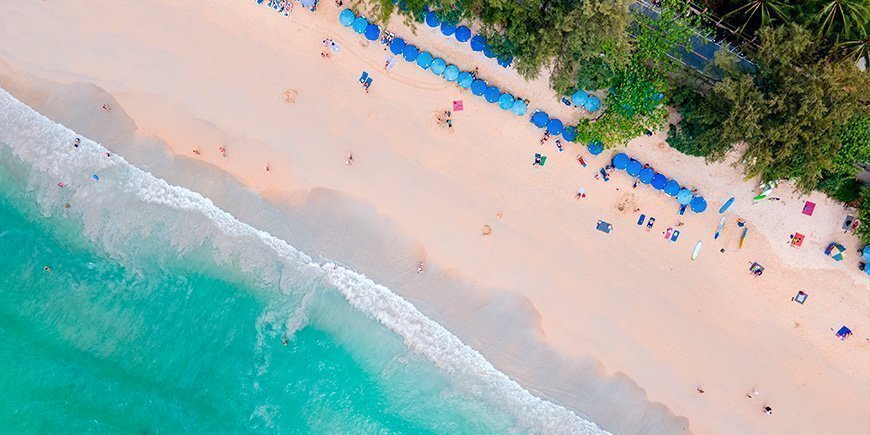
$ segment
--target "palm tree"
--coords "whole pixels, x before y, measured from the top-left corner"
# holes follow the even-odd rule
[[[792,7],[784,1],[780,0],[747,0],[744,5],[724,15],[724,19],[741,13],[745,18],[743,23],[739,30],[741,34],[747,26],[755,21],[757,16],[760,22],[759,27],[765,26],[769,24],[775,19],[786,20]]]
[[[828,35],[837,32],[836,39],[842,38],[848,38],[856,34],[861,35],[865,30],[867,15],[867,8],[865,0],[830,0],[822,4],[822,7],[815,17],[816,22],[819,23],[819,35]]]
[[[847,40],[837,44],[837,48],[841,49],[846,58],[848,58],[858,62],[863,59],[863,64],[865,68],[870,67],[870,40],[864,32],[863,38]]]

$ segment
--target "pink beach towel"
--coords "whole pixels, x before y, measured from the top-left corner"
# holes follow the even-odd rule
[[[802,213],[809,216],[812,216],[814,210],[815,204],[815,203],[808,201],[806,201],[804,206],[803,209]]]
[[[457,100],[453,101],[453,110],[456,111],[462,111],[463,109],[463,101],[461,100]]]

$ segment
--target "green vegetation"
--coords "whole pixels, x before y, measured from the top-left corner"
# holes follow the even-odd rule
[[[859,203],[858,208],[858,214],[857,218],[860,220],[861,224],[857,230],[856,234],[864,245],[870,244],[870,201],[865,198],[870,198],[870,188],[862,187],[860,196],[865,199]]]

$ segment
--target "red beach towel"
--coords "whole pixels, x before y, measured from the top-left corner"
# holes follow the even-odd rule
[[[453,110],[456,111],[462,111],[463,109],[463,101],[461,100],[457,100],[453,101]]]
[[[814,210],[815,204],[815,203],[808,201],[806,201],[804,206],[803,209],[802,213],[809,216],[812,216]]]

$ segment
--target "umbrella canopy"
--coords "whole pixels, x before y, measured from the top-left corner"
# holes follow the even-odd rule
[[[648,167],[643,169],[642,169],[639,175],[638,176],[639,181],[644,184],[650,184],[655,173],[653,169],[652,169]]]
[[[480,52],[478,51],[483,51],[486,46],[486,38],[482,35],[477,34],[471,39],[470,44],[473,51]]]
[[[696,196],[692,198],[690,204],[691,210],[697,213],[701,213],[706,210],[707,206],[706,200],[701,196]]]
[[[391,52],[396,55],[402,54],[404,50],[407,45],[403,39],[399,37],[395,37],[391,43],[389,47]]]
[[[365,35],[366,39],[373,41],[377,39],[380,35],[380,30],[378,26],[374,24],[368,24],[365,30]]]
[[[458,41],[463,43],[468,41],[471,36],[471,30],[466,26],[463,25],[456,28],[454,36]]]
[[[572,126],[567,126],[563,129],[562,134],[563,138],[569,142],[573,142],[576,138],[578,133],[576,127]]]
[[[546,112],[541,111],[537,111],[531,116],[530,122],[539,128],[546,128],[549,120],[549,117]]]
[[[493,85],[488,87],[485,93],[485,97],[486,101],[490,103],[494,103],[498,101],[500,97],[501,93],[500,89]]]
[[[456,26],[452,24],[445,21],[441,23],[441,25],[440,29],[442,34],[446,36],[450,36],[454,34],[456,30]]]
[[[594,141],[589,143],[588,148],[589,153],[593,155],[598,155],[602,153],[604,149],[603,143],[599,141]]]
[[[620,153],[613,156],[612,163],[615,168],[621,170],[625,169],[629,162],[629,157],[624,153]]]
[[[473,95],[480,96],[484,95],[486,91],[487,87],[486,82],[480,79],[475,79],[471,85],[471,90]]]
[[[513,105],[512,110],[513,113],[518,116],[521,116],[525,114],[528,108],[528,107],[524,100],[516,99]]]
[[[594,112],[600,109],[601,103],[600,99],[596,96],[592,95],[589,95],[584,105],[585,109],[590,112]]]
[[[369,24],[367,19],[363,17],[357,17],[354,21],[352,25],[353,25],[353,29],[356,33],[361,34],[365,33],[366,28]]]
[[[692,199],[692,192],[687,189],[683,188],[677,194],[677,201],[682,205],[686,205],[690,203]]]
[[[579,90],[571,96],[571,100],[574,105],[579,106],[585,106],[586,103],[589,96],[584,90]]]
[[[460,73],[459,68],[454,65],[448,65],[444,71],[444,78],[447,80],[452,82],[457,80]]]
[[[404,49],[402,54],[404,59],[409,62],[414,62],[417,58],[419,54],[419,50],[413,45],[407,45]]]
[[[651,183],[652,187],[656,189],[657,190],[661,190],[665,187],[667,182],[667,178],[663,175],[659,173],[655,173],[653,177]]]
[[[474,79],[471,73],[463,71],[459,73],[457,80],[459,86],[465,89],[471,88]]]
[[[870,245],[866,245],[868,246],[865,246],[862,252],[862,258],[866,263],[866,261],[870,261]]]
[[[561,120],[555,118],[551,118],[547,125],[547,132],[552,135],[557,135],[561,134],[564,126]]]
[[[663,189],[666,194],[673,197],[677,195],[681,188],[678,182],[672,179],[667,181]]]
[[[416,60],[417,65],[426,70],[432,64],[433,58],[431,54],[427,52],[423,52],[419,54]]]
[[[339,15],[339,20],[342,25],[346,27],[351,26],[356,18],[355,14],[349,9],[345,8]]]
[[[507,55],[503,56],[499,56],[497,60],[498,64],[503,67],[505,68],[509,67],[512,62],[513,57],[510,55]]]
[[[626,166],[626,171],[630,176],[635,177],[639,175],[643,168],[641,163],[637,160],[631,159]]]
[[[511,94],[507,93],[503,93],[499,98],[498,102],[499,106],[502,110],[508,110],[512,109],[515,99]]]
[[[488,44],[484,49],[484,53],[485,57],[490,58],[495,58],[496,56],[496,54]]]
[[[437,58],[432,61],[430,67],[430,71],[434,74],[439,76],[443,74],[443,73],[446,68],[446,63],[443,59]]]
[[[838,243],[831,243],[824,252],[836,261],[842,261],[845,257],[845,247]]]
[[[440,19],[437,16],[434,11],[429,11],[426,16],[425,23],[430,27],[438,27],[441,23]]]

